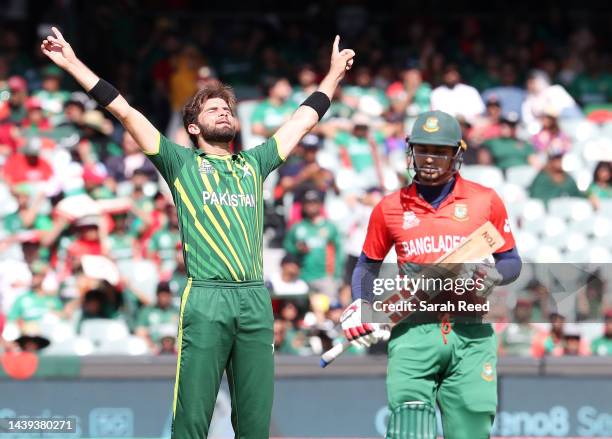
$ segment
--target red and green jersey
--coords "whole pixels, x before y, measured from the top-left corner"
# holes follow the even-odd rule
[[[432,263],[456,246],[481,225],[489,221],[498,229],[506,243],[497,251],[502,252],[512,249],[515,245],[506,210],[501,199],[494,190],[463,179],[457,174],[453,190],[437,209],[433,207],[418,195],[415,183],[387,196],[375,207],[371,215],[363,251],[370,259],[383,260],[390,249],[395,246],[399,264],[408,262],[420,264]]]
[[[322,279],[328,276],[340,277],[341,262],[341,243],[339,231],[332,222],[320,217],[313,221],[305,219],[297,223],[290,229],[285,238],[284,242],[284,246],[288,253],[301,257],[301,273],[300,277],[307,282]],[[298,243],[304,244],[308,249],[306,253],[300,253],[298,247]]]
[[[263,180],[285,160],[279,153],[275,137],[256,147],[238,154],[220,156],[208,154],[200,150],[182,147],[172,142],[160,134],[158,152],[148,155],[170,187],[177,210],[188,278],[200,279],[241,281],[263,280],[262,240],[263,228]]]

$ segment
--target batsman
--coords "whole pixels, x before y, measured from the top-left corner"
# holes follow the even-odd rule
[[[356,343],[367,346],[389,337],[387,391],[390,414],[386,437],[390,439],[432,439],[437,438],[436,403],[440,409],[445,439],[483,439],[489,437],[497,406],[496,357],[497,341],[491,325],[483,322],[483,312],[463,312],[415,313],[393,327],[391,332],[384,324],[367,322],[361,316],[372,316],[372,285],[387,254],[394,245],[401,273],[416,276],[423,264],[431,264],[484,223],[490,221],[503,237],[504,245],[493,255],[495,263],[466,264],[464,270],[459,273],[458,279],[471,279],[478,288],[453,298],[482,304],[495,286],[512,282],[519,276],[522,263],[515,246],[505,207],[495,191],[462,178],[459,172],[466,144],[462,139],[460,127],[455,117],[440,111],[431,111],[419,115],[407,140],[409,166],[415,173],[412,184],[383,198],[372,212],[362,252],[352,277],[353,303],[344,311],[341,321],[346,338]],[[432,301],[442,304],[442,297],[437,297]]]
[[[91,96],[118,119],[157,168],[169,186],[177,209],[188,279],[181,301],[178,343],[179,349],[173,403],[172,438],[197,439],[207,436],[223,372],[226,371],[232,399],[232,423],[236,438],[268,439],[273,396],[274,363],[273,358],[273,317],[269,293],[263,283],[262,237],[263,231],[263,180],[276,168],[282,164],[304,135],[312,129],[328,109],[335,89],[353,63],[354,51],[350,49],[339,50],[339,36],[334,40],[329,71],[313,94],[309,96],[273,136],[257,147],[235,154],[229,150],[236,133],[235,98],[230,88],[215,82],[198,91],[186,104],[183,113],[183,123],[195,147],[187,148],[176,144],[165,137],[110,84],[96,75],[77,58],[70,45],[57,29],[53,28],[54,35],[46,38],[40,46],[44,54],[74,77]]]

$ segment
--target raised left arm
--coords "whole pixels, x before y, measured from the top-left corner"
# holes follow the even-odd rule
[[[276,132],[274,136],[277,142],[280,155],[285,158],[289,155],[304,135],[308,133],[318,122],[328,108],[336,88],[343,78],[347,70],[351,68],[355,54],[354,50],[348,49],[339,50],[339,45],[340,37],[336,36],[334,40],[329,71],[320,84],[317,92],[313,93]]]

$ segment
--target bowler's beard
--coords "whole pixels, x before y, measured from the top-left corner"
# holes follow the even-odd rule
[[[209,143],[229,143],[234,139],[236,132],[235,128],[232,126],[216,126],[208,127],[204,125],[198,125],[200,129],[201,136],[203,140]]]

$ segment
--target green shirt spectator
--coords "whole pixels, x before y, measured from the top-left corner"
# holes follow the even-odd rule
[[[600,337],[594,339],[591,345],[591,351],[593,355],[604,356],[612,356],[612,309],[605,312],[605,319],[604,334]]]
[[[533,145],[517,139],[508,137],[498,137],[487,141],[482,145],[490,154],[494,165],[504,171],[511,167],[529,164],[529,158],[535,155],[535,150]]]
[[[578,188],[574,179],[562,169],[561,163],[562,159],[562,155],[554,155],[549,158],[549,161],[544,169],[538,173],[529,187],[528,192],[530,197],[540,199],[546,203],[552,199],[562,197],[582,197],[583,195]]]
[[[288,253],[298,256],[301,260],[301,278],[308,282],[323,279],[330,276],[340,278],[342,264],[340,263],[341,251],[340,235],[335,225],[321,215],[322,197],[317,191],[309,190],[304,194],[303,209],[304,219],[293,226],[285,237],[284,246]]]
[[[255,108],[251,117],[252,131],[254,134],[265,137],[270,137],[293,113],[298,108],[298,104],[290,98],[292,90],[288,80],[284,78],[272,78],[267,80],[265,85],[267,89],[268,98],[258,104]]]
[[[375,167],[375,160],[373,156],[372,143],[377,147],[384,142],[384,137],[378,132],[374,132],[370,137],[368,125],[356,124],[352,133],[344,131],[339,131],[335,136],[334,141],[339,148],[343,161],[358,173]]]
[[[169,324],[178,325],[179,317],[179,308],[173,305],[172,293],[168,283],[163,282],[158,285],[157,292],[157,300],[155,305],[143,308],[139,313],[137,321],[136,335],[144,338],[149,344],[152,349],[160,340],[163,328]]]

